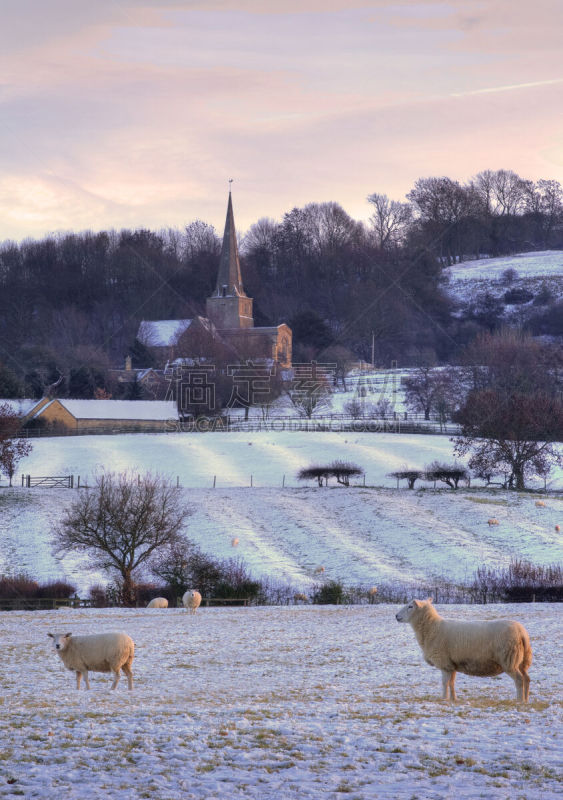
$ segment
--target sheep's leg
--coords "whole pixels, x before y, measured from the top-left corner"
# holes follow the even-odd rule
[[[84,670],[82,673],[83,677],[84,677],[86,689],[90,690],[89,678],[88,674],[88,670]]]
[[[128,689],[131,690],[133,689],[133,676],[132,671],[130,665],[126,663],[127,664],[124,664],[122,668],[127,678],[128,684]]]
[[[113,683],[111,687],[112,690],[116,689],[117,686],[120,680],[120,668],[117,668],[114,672],[114,679]]]
[[[442,669],[442,699],[445,700],[451,699],[452,701],[456,701],[455,686],[455,682],[456,672],[450,672]]]
[[[82,675],[80,671],[76,671],[76,687],[78,691],[80,688]]]
[[[451,674],[449,683],[450,689],[450,697],[452,701],[452,702],[456,702],[457,698],[455,690],[455,682],[457,674],[455,671]]]
[[[523,701],[527,703],[529,700],[529,695],[530,679],[525,667],[521,667],[520,672],[522,676],[523,682]]]
[[[513,671],[507,671],[507,673],[513,680],[515,685],[516,691],[516,696],[518,701],[523,701],[525,698],[525,684],[523,676],[519,670],[515,670]]]

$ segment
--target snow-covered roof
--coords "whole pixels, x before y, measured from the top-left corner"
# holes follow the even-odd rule
[[[142,343],[148,346],[159,347],[171,346],[177,343],[178,339],[187,329],[192,324],[192,319],[185,319],[183,320],[154,320],[152,321],[142,320],[139,326],[137,337]]]
[[[7,404],[14,413],[21,417],[27,415],[40,401],[36,399],[29,399],[0,399],[0,405]]]
[[[77,419],[138,420],[166,420],[177,417],[177,407],[174,401],[125,400],[104,400],[64,399],[58,398],[58,402],[73,416]],[[49,407],[55,400],[44,407]],[[45,409],[41,409],[39,414]]]

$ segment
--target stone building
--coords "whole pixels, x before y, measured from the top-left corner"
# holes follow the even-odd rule
[[[250,360],[266,360],[278,363],[283,368],[291,368],[292,352],[292,332],[287,324],[268,327],[254,327],[253,300],[246,295],[243,286],[231,195],[229,191],[227,214],[215,291],[206,301],[206,317],[198,316],[192,319],[176,320],[143,320],[140,324],[137,338],[154,352],[160,361],[170,361],[178,357],[199,357],[198,348],[204,337],[226,347],[233,358],[239,361]]]

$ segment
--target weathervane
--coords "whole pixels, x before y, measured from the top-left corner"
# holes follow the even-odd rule
[[[231,185],[233,181],[233,179],[229,179],[228,184],[229,182],[229,192],[231,192]]]

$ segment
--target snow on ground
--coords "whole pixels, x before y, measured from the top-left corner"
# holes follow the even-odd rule
[[[434,489],[431,484],[421,484],[422,490],[395,489],[397,483],[386,474],[407,464],[419,468],[436,458],[450,460],[452,447],[447,437],[382,434],[284,433],[147,434],[56,438],[34,441],[34,450],[21,467],[32,475],[75,473],[91,482],[94,471],[102,465],[115,470],[159,471],[178,479],[187,504],[193,509],[185,534],[203,550],[219,558],[240,557],[254,576],[271,578],[307,590],[320,581],[314,570],[323,565],[325,579],[338,579],[349,585],[371,586],[380,582],[433,580],[442,577],[460,581],[472,576],[479,565],[508,565],[511,558],[524,558],[540,565],[563,561],[563,537],[554,528],[563,521],[563,495],[551,491],[543,508],[535,506],[535,495],[497,490]],[[70,553],[57,562],[51,551],[50,533],[65,507],[78,495],[75,489],[0,489],[0,572],[24,571],[43,580],[64,576],[73,581],[83,596],[95,582],[105,582],[102,575],[87,571],[81,558]],[[358,463],[366,470],[366,487],[305,487],[296,480],[297,469],[312,463],[327,463],[337,458]],[[562,472],[555,474],[552,488],[562,486]],[[501,524],[490,527],[486,521],[495,516]],[[240,539],[237,548],[232,547],[233,537]]]
[[[33,452],[19,463],[19,473],[35,475],[80,475],[82,481],[91,480],[96,471],[103,468],[118,471],[129,469],[139,472],[150,470],[179,480],[180,486],[190,488],[211,488],[215,476],[217,488],[249,487],[252,479],[254,487],[281,487],[285,476],[285,486],[301,486],[296,476],[299,469],[315,463],[329,463],[335,459],[355,462],[365,470],[367,485],[393,487],[397,484],[387,473],[408,466],[418,469],[436,459],[453,462],[453,445],[448,436],[412,434],[337,432],[264,431],[240,432],[133,434],[56,437],[33,440]],[[552,489],[563,489],[563,470],[554,470],[548,485]]]
[[[505,674],[495,678],[457,677],[458,704],[442,703],[440,673],[425,664],[410,626],[396,624],[394,605],[201,609],[193,617],[180,610],[71,610],[0,613],[4,668],[0,673],[0,797],[107,800],[203,800],[336,800],[343,797],[359,800],[478,800],[553,800],[560,797],[563,753],[561,743],[562,707],[561,643],[558,605],[531,605],[446,607],[445,615],[483,619],[506,617],[522,620],[530,632],[535,657],[531,669],[531,703],[526,706],[515,702],[513,682]],[[134,691],[128,692],[125,678],[113,693],[109,674],[90,673],[92,690],[76,692],[74,674],[64,668],[46,636],[49,631],[83,633],[123,629],[135,639]]]
[[[497,297],[504,295],[508,288],[526,288],[536,294],[543,287],[547,287],[555,298],[563,297],[563,251],[543,251],[517,254],[513,256],[474,260],[460,263],[444,270],[444,275],[449,281],[446,288],[448,292],[464,303],[473,303],[478,295],[487,292]],[[516,271],[517,277],[508,287],[503,280],[503,272],[508,268]],[[507,306],[508,310],[512,309],[512,313],[517,313],[522,306]]]
[[[490,279],[499,280],[506,269],[514,269],[522,277],[563,277],[563,251],[541,251],[539,252],[530,252],[494,258],[487,258],[462,262],[445,270],[449,274],[452,281],[471,279]]]

